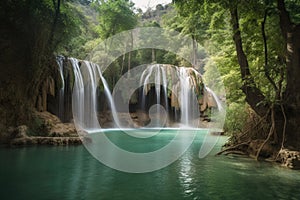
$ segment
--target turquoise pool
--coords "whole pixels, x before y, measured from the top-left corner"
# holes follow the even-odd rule
[[[198,134],[190,147],[179,159],[167,167],[153,172],[136,174],[117,171],[102,164],[89,154],[84,146],[37,146],[17,148],[0,147],[0,191],[1,199],[80,199],[113,199],[128,200],[137,199],[141,200],[156,199],[241,199],[300,199],[300,172],[286,169],[274,164],[259,162],[247,158],[231,156],[215,156],[216,152],[220,150],[221,146],[225,141],[227,137],[220,137],[218,142],[208,156],[202,159],[198,157],[199,149],[203,141],[204,134]],[[114,130],[106,133],[111,140],[125,149],[138,152],[146,152],[160,148],[171,140],[174,130],[165,130],[166,134],[162,133],[149,138],[149,142],[139,144],[139,139],[125,136]]]

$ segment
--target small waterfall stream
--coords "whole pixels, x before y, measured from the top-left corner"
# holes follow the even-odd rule
[[[222,111],[223,107],[221,102],[217,96],[214,92],[214,91],[207,87],[205,87],[209,94],[211,94],[213,98],[216,102],[218,110],[218,111]]]
[[[104,87],[104,91],[106,96],[108,99],[110,105],[111,111],[114,121],[114,122],[117,127],[121,127],[121,126],[117,113],[116,107],[112,97],[111,92],[108,86],[108,84],[106,80],[103,76],[99,66],[97,65],[98,72],[100,76],[102,83]]]
[[[62,120],[64,120],[64,104],[65,94],[64,96],[65,89],[65,85],[63,69],[65,69],[62,67],[64,67],[63,63],[64,57],[62,56],[57,56],[56,59],[57,64],[58,64],[61,80],[61,87],[59,91],[59,102],[58,113],[58,117]]]
[[[186,69],[182,67],[180,67],[178,71],[178,73],[180,84],[180,94],[177,95],[180,97],[180,101],[181,119],[181,123],[187,126],[188,126],[190,118],[190,104],[189,104],[191,100],[190,99],[190,89],[191,87],[190,82],[190,78],[188,74]]]

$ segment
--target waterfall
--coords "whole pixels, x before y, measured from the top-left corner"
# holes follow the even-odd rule
[[[107,98],[108,98],[111,111],[114,121],[114,122],[117,127],[121,127],[121,126],[117,113],[116,107],[112,97],[111,92],[109,89],[107,82],[103,76],[99,66],[97,65],[96,64],[98,72],[100,76],[100,78],[104,87],[104,91]]]
[[[151,110],[154,112],[151,114],[155,115],[156,121],[156,122],[151,124],[159,128],[161,126],[160,121],[161,110],[159,110],[163,107],[159,106],[159,105],[164,102],[166,111],[168,106],[167,101],[167,81],[166,70],[163,66],[158,64],[153,64],[155,65],[151,65],[144,70],[141,76],[140,81],[140,85],[143,85],[143,88],[141,98],[142,96],[141,108],[145,110],[146,108],[146,96],[150,88],[151,83],[153,85],[154,83],[154,88],[156,96],[156,102],[157,106],[152,107]],[[163,87],[163,102],[161,99],[161,87]]]
[[[70,61],[73,67],[74,75],[75,79],[73,91],[73,114],[77,124],[83,129],[88,130],[100,129],[97,113],[97,88],[99,85],[99,80],[101,80],[104,88],[104,92],[108,100],[109,105],[111,110],[114,122],[116,126],[120,127],[120,124],[115,106],[107,83],[105,79],[102,74],[100,67],[96,64],[87,61],[83,61],[79,62],[76,58],[69,58]]]
[[[64,96],[65,84],[63,70],[63,63],[64,57],[62,56],[57,56],[56,59],[56,61],[58,65],[61,78],[61,83],[62,83],[61,87],[59,91],[59,103],[58,112],[58,116],[63,122],[64,118],[64,98],[65,98]]]
[[[188,125],[189,121],[189,110],[190,104],[190,78],[188,74],[186,69],[182,67],[180,67],[178,71],[179,75],[178,73],[180,84],[180,94],[178,95],[180,100],[181,119],[181,123],[185,125]]]
[[[141,98],[141,110],[148,111],[145,105],[148,92],[152,89],[154,89],[156,97],[156,104],[164,104],[168,114],[168,88],[176,96],[178,104],[174,107],[174,111],[175,119],[177,118],[177,111],[179,108],[180,114],[180,125],[188,127],[194,127],[198,125],[197,118],[199,118],[200,112],[200,101],[204,104],[205,109],[212,107],[217,107],[220,112],[222,110],[222,106],[220,101],[214,92],[202,83],[202,77],[200,73],[193,68],[170,66],[172,65],[165,65],[156,64],[152,65],[149,65],[143,72],[140,79],[140,85],[143,86]],[[160,112],[156,110],[156,116],[159,120],[160,116]],[[166,77],[171,77],[174,76],[170,80]],[[157,105],[156,108],[160,108]],[[150,110],[153,111],[153,108]],[[198,92],[196,95],[196,91]],[[161,94],[163,91],[163,95]]]
[[[166,69],[164,67],[160,67],[162,72],[162,78],[163,86],[164,98],[166,113],[168,113],[168,98],[167,89],[168,85],[167,80],[168,82],[167,77]]]
[[[142,101],[142,109],[145,109],[145,103],[146,105],[145,97],[148,91],[147,91],[148,89],[149,79],[152,73],[153,69],[153,67],[149,67],[145,69],[142,74],[140,81],[140,85],[143,85]]]
[[[149,113],[151,120],[149,127],[160,127],[165,125],[161,123],[166,121],[163,118],[167,116],[162,114],[168,113],[169,106],[175,110],[174,115],[178,115],[180,119],[180,124],[185,127],[197,127],[200,118],[200,106],[203,106],[205,110],[212,107],[217,107],[219,112],[223,109],[220,101],[214,92],[203,84],[202,77],[199,72],[192,68],[180,67],[169,65],[154,64],[149,66],[143,71],[139,80],[141,87],[138,89],[141,109]],[[122,124],[121,125],[113,98],[107,82],[103,76],[101,69],[97,64],[86,61],[79,61],[74,58],[69,58],[74,74],[73,99],[73,115],[77,125],[86,130],[91,130],[100,129],[97,110],[98,104],[98,97],[97,92],[101,83],[103,86],[103,91],[111,111],[114,125],[121,128]],[[63,73],[62,60],[58,59],[61,75],[63,80]],[[171,100],[171,104],[168,105],[168,96]],[[170,94],[175,96],[175,100],[169,96]],[[180,111],[178,114],[176,110]]]
[[[214,92],[214,90],[213,92],[210,88],[206,87],[205,87],[209,94],[212,95],[213,98],[217,105],[218,111],[222,111],[223,109],[223,107],[220,100]]]

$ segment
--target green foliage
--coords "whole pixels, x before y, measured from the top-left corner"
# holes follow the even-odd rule
[[[284,2],[286,3],[287,10],[290,14],[291,20],[294,22],[292,23],[299,24],[300,22],[300,4],[299,0],[289,0]]]
[[[146,12],[142,13],[138,15],[140,20],[139,19],[140,26],[144,26],[150,22],[153,21],[151,22],[155,21],[156,23],[161,25],[164,17],[174,10],[173,6],[170,4],[168,4],[164,6],[160,4],[158,4],[155,9],[150,9],[152,8],[147,9]]]
[[[225,95],[221,93],[223,88],[221,77],[218,70],[216,63],[213,60],[213,58],[210,58],[207,62],[204,67],[204,71],[203,78],[206,86],[212,89],[218,95]]]
[[[203,43],[210,57],[204,68],[205,73],[204,78],[208,84],[213,88],[220,88],[219,84],[220,80],[215,79],[215,70],[219,71],[225,86],[228,112],[225,127],[227,131],[234,132],[242,129],[243,123],[241,120],[245,119],[247,105],[245,103],[245,96],[240,88],[243,84],[241,78],[239,66],[237,62],[236,51],[232,38],[232,30],[229,11],[233,5],[237,4],[239,17],[240,28],[244,50],[248,59],[250,70],[254,78],[256,86],[260,89],[267,98],[267,101],[272,102],[276,101],[274,88],[266,76],[267,72],[273,81],[279,86],[280,75],[285,66],[284,61],[284,44],[279,25],[279,20],[276,1],[216,1],[212,0],[206,1],[184,1],[175,1],[176,9],[177,13],[171,13],[174,17],[165,21],[168,26],[186,34],[195,35],[198,42]],[[292,20],[298,21],[299,2],[291,0],[286,2],[288,9],[292,15]],[[266,14],[265,28],[266,40],[268,49],[267,63],[264,54],[264,42],[262,34],[262,23]]]
[[[179,65],[176,54],[175,54],[171,52],[166,52],[163,56],[164,63],[169,64],[171,64],[177,66]]]
[[[96,32],[96,28],[99,22],[95,19],[99,16],[96,10],[92,8],[88,2],[82,1],[76,2],[76,0],[71,3],[69,3],[70,10],[73,14],[75,23],[75,31],[72,32],[72,37],[57,51],[61,54],[67,55],[81,59],[85,59],[88,55],[91,50],[96,46],[99,41],[97,39],[98,33]]]
[[[116,34],[117,33],[134,28],[137,23],[137,18],[133,11],[133,5],[131,1],[125,0],[110,0],[100,3],[98,1],[94,3],[94,5],[98,11],[99,13],[99,25],[97,29],[97,30],[99,34],[102,39],[105,39]]]
[[[114,87],[114,86],[117,82],[119,79],[121,75],[121,68],[119,63],[117,59],[116,61],[111,64],[105,71],[104,74],[103,74],[107,81],[110,89],[112,91]]]
[[[248,113],[248,106],[244,103],[238,103],[232,102],[234,103],[230,103],[226,111],[226,118],[224,126],[224,131],[225,131],[227,135],[233,136],[242,132],[249,116]]]

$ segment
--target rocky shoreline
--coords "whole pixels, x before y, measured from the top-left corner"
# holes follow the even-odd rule
[[[9,127],[5,133],[1,133],[1,143],[6,144],[12,146],[40,145],[78,145],[83,143],[77,132],[73,123],[62,123],[59,118],[52,114],[48,112],[34,112],[35,120],[39,121],[38,125],[21,125],[17,127]]]
[[[17,138],[10,141],[10,146],[15,146],[34,145],[52,145],[56,146],[63,145],[78,145],[83,143],[79,137],[48,137],[30,136],[32,137]]]

